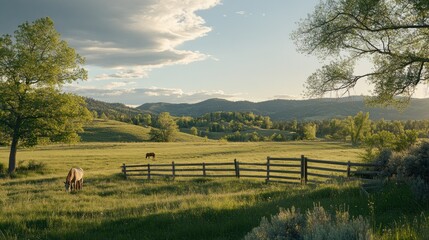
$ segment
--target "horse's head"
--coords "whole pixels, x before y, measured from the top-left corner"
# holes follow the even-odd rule
[[[65,186],[65,191],[67,192],[71,190],[71,186],[70,182],[66,182],[68,181],[64,182]]]

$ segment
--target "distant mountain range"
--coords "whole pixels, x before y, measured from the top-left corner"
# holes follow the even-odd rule
[[[234,102],[222,99],[211,99],[194,104],[148,103],[144,104],[136,108],[144,112],[148,112],[157,114],[161,112],[168,112],[174,116],[188,116],[195,117],[200,116],[206,113],[221,111],[227,111],[250,112],[261,115],[268,116],[273,120],[290,120],[294,119],[301,120],[319,120],[335,118],[342,118],[355,115],[360,111],[369,112],[371,119],[375,120],[383,118],[386,120],[416,120],[429,119],[429,99],[412,99],[409,105],[403,111],[393,108],[377,108],[365,106],[363,97],[353,96],[355,97],[300,100],[274,100],[259,102],[240,101]]]
[[[394,108],[376,108],[365,106],[363,97],[358,97],[354,97],[321,99],[299,100],[273,100],[260,102],[240,101],[234,102],[222,99],[211,99],[194,104],[180,103],[182,104],[162,103],[146,103],[136,108],[132,108],[128,107],[123,104],[102,102],[92,99],[87,99],[88,108],[92,111],[102,112],[114,114],[126,114],[132,116],[142,113],[147,113],[158,114],[162,112],[168,112],[173,116],[185,116],[198,117],[206,113],[222,111],[251,112],[259,115],[268,116],[273,120],[319,120],[335,118],[342,118],[355,115],[360,111],[370,113],[370,119],[377,120],[383,118],[386,120],[418,120],[429,119],[429,99],[412,99],[409,105],[401,111]]]

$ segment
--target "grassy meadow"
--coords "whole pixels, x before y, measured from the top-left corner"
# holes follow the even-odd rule
[[[144,142],[137,143],[105,142],[89,142],[72,145],[51,145],[19,150],[17,157],[23,166],[32,160],[46,164],[44,171],[19,174],[14,178],[0,179],[0,239],[241,239],[253,228],[259,225],[261,218],[276,214],[280,208],[298,207],[303,211],[319,203],[328,210],[348,209],[352,216],[362,215],[369,220],[378,237],[384,239],[421,239],[422,234],[429,234],[427,216],[428,206],[415,201],[407,187],[402,185],[388,184],[382,191],[374,193],[369,197],[362,193],[357,182],[302,187],[272,183],[266,184],[261,180],[228,178],[224,179],[186,178],[169,179],[157,178],[150,180],[136,177],[125,180],[120,173],[122,163],[133,164],[142,163],[203,162],[231,161],[235,159],[248,162],[263,162],[268,157],[298,157],[302,154],[312,158],[345,161],[359,161],[360,150],[341,143],[319,142],[287,142],[231,143],[211,141],[191,142],[158,143]],[[63,183],[71,166],[81,166],[85,171],[84,189],[76,193],[65,193]],[[0,162],[7,167],[8,148],[0,148]],[[156,161],[144,158],[146,152],[157,152]],[[420,225],[417,229],[414,220]]]

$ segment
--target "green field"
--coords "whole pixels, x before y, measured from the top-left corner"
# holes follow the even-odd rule
[[[300,187],[271,183],[266,185],[263,180],[186,178],[145,180],[137,177],[126,180],[120,175],[120,166],[124,163],[146,163],[155,161],[144,159],[144,154],[149,151],[157,152],[156,163],[187,162],[206,162],[227,161],[235,158],[244,161],[263,162],[267,156],[278,157],[296,157],[302,154],[313,158],[339,160],[359,160],[358,156],[362,151],[343,144],[322,142],[255,143],[190,142],[189,143],[143,143],[84,143],[73,145],[60,145],[44,146],[18,151],[18,158],[27,162],[31,160],[46,163],[46,169],[41,173],[31,173],[12,179],[0,179],[0,239],[203,239],[241,239],[254,227],[258,225],[261,217],[276,214],[280,208],[298,207],[304,210],[312,207],[314,203],[319,203],[330,211],[346,206],[352,215],[362,215],[370,219],[376,230],[380,232],[385,228],[392,228],[403,219],[407,221],[423,212],[427,214],[427,206],[416,205],[407,188],[399,185],[393,185],[369,198],[361,193],[358,183]],[[69,194],[64,191],[63,182],[71,166],[81,166],[85,171],[84,189],[80,192]],[[0,151],[0,162],[6,164],[8,149],[3,147]]]

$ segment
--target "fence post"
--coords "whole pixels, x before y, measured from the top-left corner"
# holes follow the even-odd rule
[[[305,169],[304,171],[305,165],[305,159],[304,155],[301,155],[301,170],[300,168],[301,174],[301,184],[304,184],[305,178],[305,171],[304,173]]]
[[[270,179],[270,158],[268,155],[267,160],[267,173],[266,182],[268,183]]]
[[[304,184],[307,184],[308,180],[308,161],[307,157],[304,157]]]
[[[347,166],[347,178],[350,178],[350,168],[351,164],[350,161],[348,161]]]
[[[240,172],[239,161],[237,161],[237,177],[240,178]]]
[[[150,164],[147,164],[148,174],[148,179],[151,179],[151,175]]]
[[[239,163],[235,158],[234,160],[235,174],[237,178],[240,178],[239,167]]]
[[[172,174],[173,180],[175,177],[175,164],[173,160],[172,162]]]
[[[206,174],[206,166],[204,162],[202,163],[203,169],[203,175],[205,178]]]
[[[124,162],[122,166],[122,171],[125,177],[126,180],[127,178],[126,165]]]

